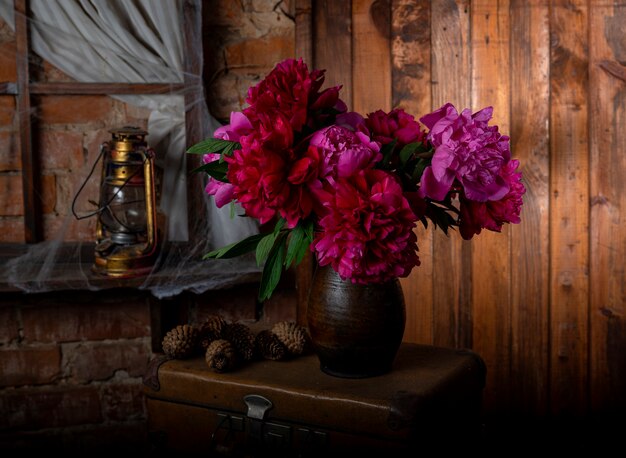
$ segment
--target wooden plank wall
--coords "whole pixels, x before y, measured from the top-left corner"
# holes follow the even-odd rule
[[[475,111],[488,105],[494,106],[494,123],[511,136],[512,154],[521,161],[526,194],[521,224],[506,226],[501,233],[484,232],[472,241],[462,241],[459,235],[418,229],[421,265],[402,283],[407,301],[406,341],[473,349],[484,358],[488,371],[485,401],[486,413],[509,413],[561,417],[624,411],[626,403],[626,117],[626,3],[595,0],[361,0],[339,1],[312,1],[312,67],[327,69],[327,84],[343,84],[343,97],[352,109],[363,112],[401,107],[418,117],[448,102]]]

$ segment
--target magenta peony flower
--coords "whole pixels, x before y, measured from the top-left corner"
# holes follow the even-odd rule
[[[459,227],[462,237],[467,240],[480,233],[483,228],[499,233],[504,223],[519,223],[521,210],[523,203],[523,196],[526,190],[521,180],[521,173],[515,173],[519,165],[519,160],[511,160],[502,168],[502,177],[509,187],[509,192],[499,201],[476,202],[468,199],[461,192],[460,199],[460,218]]]
[[[234,188],[232,184],[220,181],[210,176],[205,187],[205,192],[209,195],[213,195],[214,197],[216,206],[220,208],[229,203],[234,199]],[[215,153],[204,154],[202,159],[205,164],[216,161],[220,159],[220,154]]]
[[[353,282],[363,284],[388,281],[394,278],[407,276],[414,267],[420,264],[417,254],[417,238],[413,230],[416,218],[402,194],[401,187],[392,174],[381,170],[368,169],[358,171],[352,177],[339,179],[334,187],[334,193],[327,194],[330,199],[323,203],[328,213],[319,220],[319,230],[312,245],[320,265],[331,264],[343,279],[349,279]]]
[[[426,137],[426,133],[422,131],[419,123],[415,120],[413,116],[408,114],[403,109],[395,109],[388,113],[378,110],[369,114],[365,122],[371,134],[373,140],[380,142],[382,144],[389,144],[396,138],[398,147],[404,146],[410,143],[419,142],[423,142]]]
[[[379,144],[371,141],[367,135],[359,132],[354,132],[344,127],[336,126],[330,126],[315,133],[311,138],[309,144],[322,150],[322,160],[320,164],[319,178],[328,181],[332,184],[339,177],[348,177],[353,175],[359,170],[373,167],[382,157]]]
[[[234,141],[239,141],[240,137],[244,135],[247,135],[252,132],[253,126],[245,115],[240,112],[231,112],[230,119],[230,123],[215,130],[213,137],[220,139]]]
[[[278,64],[261,82],[249,89],[246,101],[250,106],[242,111],[254,125],[257,121],[259,114],[274,110],[280,111],[287,119],[294,131],[299,132],[309,123],[310,114],[324,110],[334,108],[345,112],[345,104],[339,98],[339,87],[330,88],[320,93],[318,92],[324,81],[324,71],[319,70],[309,71],[303,60],[287,59]]]
[[[424,171],[420,185],[420,195],[436,200],[442,200],[450,190],[455,180],[460,183],[468,199],[481,202],[499,200],[509,192],[508,186],[501,174],[501,169],[510,161],[509,137],[499,134],[497,126],[487,126],[493,111],[490,106],[471,115],[469,110],[465,109],[460,115],[452,104],[448,103],[436,111],[421,118],[420,121],[430,129],[427,139],[435,149],[431,164]]]

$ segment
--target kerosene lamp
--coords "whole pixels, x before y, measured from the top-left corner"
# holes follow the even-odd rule
[[[148,147],[145,139],[147,132],[135,127],[127,126],[109,131],[112,135],[112,140],[101,145],[101,150],[103,163],[99,201],[99,210],[96,231],[95,261],[92,269],[95,273],[111,277],[125,278],[145,275],[153,269],[158,253],[159,239],[156,212],[154,173],[154,151]]]

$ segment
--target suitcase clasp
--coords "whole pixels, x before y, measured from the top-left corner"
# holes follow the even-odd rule
[[[250,418],[258,420],[263,420],[267,411],[271,409],[273,406],[272,402],[268,399],[262,396],[254,394],[244,396],[244,401],[248,407],[247,416]]]

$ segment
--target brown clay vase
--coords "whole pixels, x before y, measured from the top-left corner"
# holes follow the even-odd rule
[[[312,346],[320,361],[320,369],[330,375],[346,378],[362,378],[380,375],[391,371],[396,354],[402,341],[406,320],[406,313],[404,297],[401,285],[398,279],[382,284],[359,285],[343,279],[330,266],[316,267],[308,300],[307,323]]]

